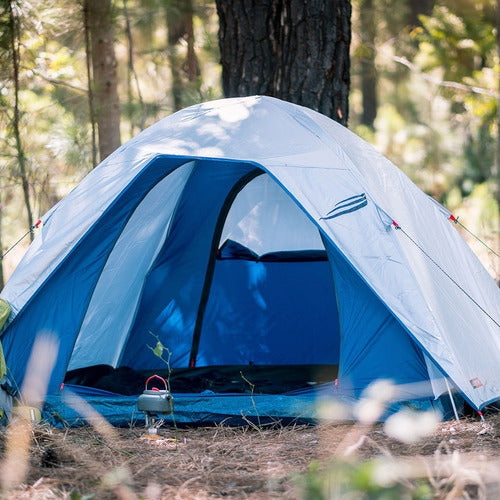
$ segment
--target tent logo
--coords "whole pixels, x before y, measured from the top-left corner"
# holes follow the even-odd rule
[[[470,380],[470,382],[473,388],[476,389],[483,386],[483,384],[479,378],[474,378]]]
[[[347,198],[335,204],[334,208],[324,217],[321,217],[320,220],[328,220],[333,219],[342,215],[353,212],[362,208],[367,205],[367,201],[365,193],[361,193],[361,194]]]

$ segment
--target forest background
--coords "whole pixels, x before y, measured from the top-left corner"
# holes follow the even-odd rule
[[[113,149],[156,121],[185,106],[224,96],[218,34],[220,20],[216,2],[207,0],[37,0],[0,0],[0,249],[2,254]],[[348,127],[367,140],[405,172],[421,189],[446,206],[471,231],[498,253],[500,245],[499,216],[500,179],[499,158],[499,78],[498,8],[496,0],[352,0]],[[495,255],[466,232],[462,233],[494,278],[500,279],[500,265]],[[0,289],[21,258],[30,241],[28,237],[0,261]],[[96,89],[100,64],[108,67],[108,94],[101,97]],[[97,125],[100,98],[110,105],[103,115],[112,125]],[[95,48],[92,19],[99,19],[101,45]]]

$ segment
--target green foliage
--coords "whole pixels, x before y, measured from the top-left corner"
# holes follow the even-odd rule
[[[158,358],[162,359],[164,349],[163,345],[159,340],[153,350],[153,352]]]
[[[354,14],[353,77],[351,128],[372,143],[410,176],[423,189],[440,202],[467,200],[476,185],[487,183],[490,195],[496,191],[496,165],[498,124],[497,119],[498,65],[495,32],[496,31],[495,0],[435,0],[431,15],[419,15],[421,26],[413,27],[409,25],[409,2],[397,2],[390,0],[373,0],[374,18],[377,29],[375,40],[379,106],[374,131],[370,133],[357,125],[361,112],[361,100],[356,88],[361,84],[358,80],[358,59],[364,57],[363,41],[356,38],[358,14]],[[469,219],[486,216],[482,211],[469,214]],[[362,1],[358,0],[354,6],[362,9]],[[472,220],[471,225],[482,226]]]
[[[424,28],[419,34],[418,39],[421,45],[421,49],[427,56],[423,69],[427,71],[437,68],[443,68],[445,79],[459,81],[468,76],[472,76],[474,72],[481,70],[484,66],[493,64],[494,55],[496,51],[496,39],[493,26],[483,9],[479,8],[459,9],[456,5],[445,6],[438,3],[435,7],[431,16],[422,16],[421,20]]]
[[[167,388],[170,393],[170,376],[172,369],[170,364],[172,353],[168,347],[165,347],[157,334],[156,336],[153,332],[149,332],[150,335],[156,339],[156,343],[155,347],[147,346],[150,351],[164,363],[168,371],[168,376],[166,380],[167,384]],[[166,352],[166,357],[163,356]]]
[[[95,498],[95,494],[82,494],[73,492],[73,493],[70,494],[70,499],[73,500],[90,500],[94,498]]]
[[[414,500],[423,500],[433,498],[432,488],[428,482],[423,480],[404,480],[391,473],[391,469],[394,465],[380,459],[371,459],[373,460],[350,462],[337,460],[322,468],[319,462],[312,462],[306,473],[296,478],[296,482],[302,494],[302,498],[310,500],[337,499],[395,500],[403,498]]]

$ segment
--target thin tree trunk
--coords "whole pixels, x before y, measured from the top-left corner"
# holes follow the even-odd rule
[[[351,35],[350,25],[351,7],[349,0],[226,0],[217,0],[216,4],[220,22],[219,41],[221,56],[223,89],[226,97],[257,94],[270,95],[314,109],[346,125],[348,117],[348,94],[350,82],[349,48]]]
[[[375,30],[373,0],[362,0],[360,7],[360,21],[362,46],[361,73],[362,109],[361,123],[373,129],[378,106],[377,97],[376,69],[375,64]]]
[[[132,84],[132,75],[130,67],[130,60],[127,69],[127,106],[126,113],[129,120],[130,133],[130,137],[133,137],[135,134],[135,125],[134,108],[134,104]]]
[[[184,17],[186,30],[187,52],[187,77],[190,82],[196,83],[200,75],[199,65],[195,50],[195,40],[193,24],[193,18],[194,12],[192,0],[185,0],[185,7],[186,11]]]
[[[117,86],[117,65],[114,48],[114,34],[111,11],[111,0],[85,0],[88,13],[88,23],[90,35],[96,118],[98,129],[100,161],[102,161],[120,146],[120,110]]]
[[[92,154],[92,169],[97,165],[97,151],[96,128],[96,121],[94,105],[94,98],[92,86],[91,60],[90,35],[88,13],[88,2],[84,0],[83,7],[84,33],[85,39],[86,63],[88,96],[89,118],[91,124]]]
[[[177,42],[185,35],[185,27],[182,18],[178,2],[173,2],[167,1],[166,6],[167,36],[167,46],[168,60],[170,68],[172,80],[173,111],[179,111],[182,107],[182,89],[181,66],[181,61],[178,53]]]
[[[129,104],[131,108],[131,118],[132,116],[132,92],[130,75],[132,75],[134,80],[142,112],[140,126],[141,131],[144,129],[146,116],[146,108],[141,91],[138,76],[134,65],[133,48],[134,50],[132,31],[127,6],[127,0],[123,0],[124,13],[126,22],[126,31],[128,43],[128,58],[129,80]],[[132,118],[131,123],[132,125]]]
[[[165,5],[166,9],[167,29],[167,51],[172,79],[172,87],[173,105],[175,112],[185,106],[185,99],[186,89],[192,91],[199,91],[200,87],[200,80],[199,82],[200,70],[199,65],[195,50],[195,39],[193,25],[194,8],[192,0],[166,0]],[[185,59],[179,50],[179,42],[181,39],[185,40],[187,47],[187,53]]]
[[[14,10],[11,2],[9,2],[9,19],[10,43],[12,55],[13,76],[14,88],[14,103],[13,130],[16,143],[16,149],[23,194],[25,206],[27,211],[28,226],[30,229],[33,225],[33,218],[31,205],[29,183],[25,156],[20,133],[19,87],[19,72],[20,52],[19,48],[20,38],[20,30],[19,21]],[[30,240],[32,241],[34,237],[32,230],[30,233]]]
[[[169,45],[168,50],[168,59],[171,72],[172,80],[172,86],[173,108],[174,111],[177,111],[183,108],[182,101],[182,80],[180,70],[180,59],[176,45]]]

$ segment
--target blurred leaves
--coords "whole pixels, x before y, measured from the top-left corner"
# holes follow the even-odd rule
[[[422,478],[413,479],[405,478],[400,475],[391,460],[381,458],[356,462],[337,460],[324,467],[318,462],[313,462],[305,474],[295,479],[303,498],[310,500],[336,499],[397,500],[404,498],[410,500],[420,500],[434,498],[431,486],[427,480]]]
[[[421,188],[440,202],[462,212],[465,224],[478,229],[479,236],[489,240],[493,248],[499,249],[499,213],[495,193],[499,190],[497,169],[499,68],[496,39],[496,2],[492,0],[436,0],[429,15],[420,14],[420,26],[410,26],[409,1],[385,0],[374,0],[374,22],[377,26],[375,43],[379,106],[373,133],[359,124],[362,111],[360,92],[360,60],[366,56],[362,35],[358,35],[359,23],[355,8],[360,8],[361,0],[354,1],[352,62],[351,117],[350,128],[372,143],[406,173]],[[494,277],[500,276],[500,263],[493,264],[491,258],[480,253],[480,257]],[[478,196],[475,186],[482,186],[479,192],[489,200],[488,209],[472,200]]]

